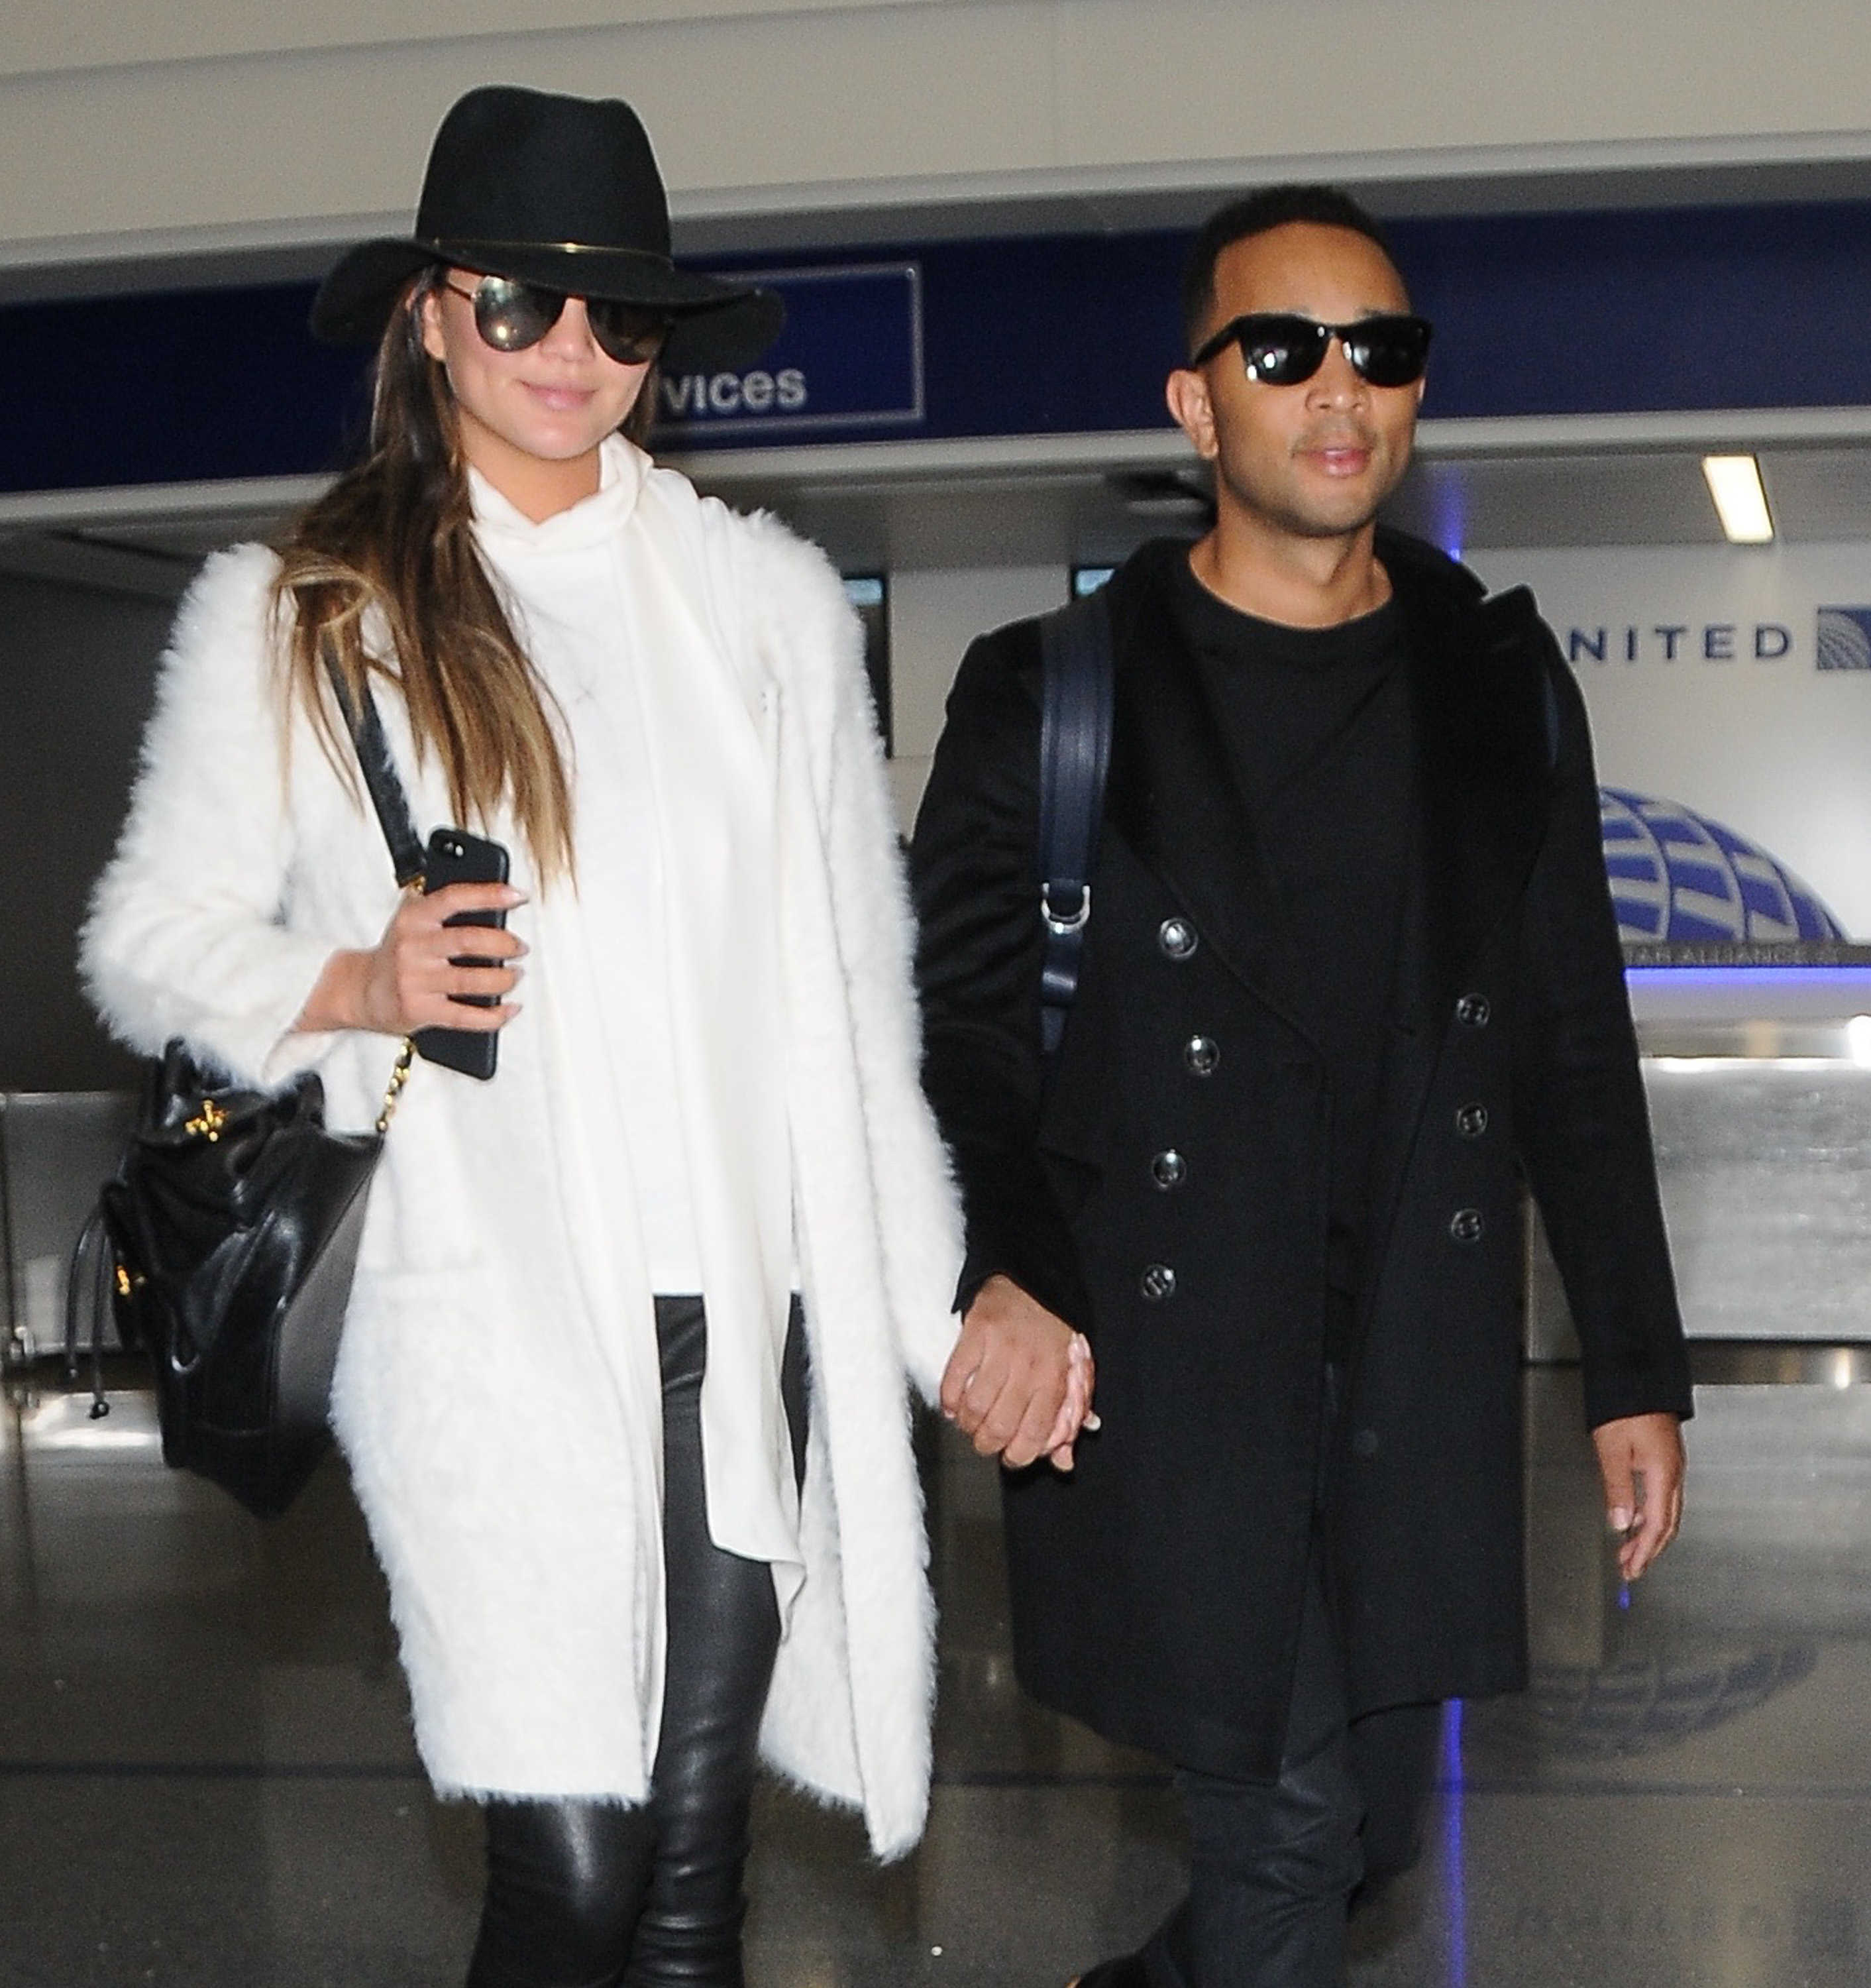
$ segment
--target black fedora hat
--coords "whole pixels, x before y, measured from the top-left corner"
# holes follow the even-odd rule
[[[780,332],[785,307],[775,292],[677,268],[671,260],[667,193],[643,123],[622,100],[588,100],[497,85],[468,93],[447,113],[433,143],[413,235],[367,242],[347,252],[326,275],[313,302],[310,326],[316,336],[336,343],[375,343],[407,278],[428,265],[445,264],[530,282],[584,297],[623,301],[667,310],[674,321],[664,355],[675,366],[730,368],[750,363]]]

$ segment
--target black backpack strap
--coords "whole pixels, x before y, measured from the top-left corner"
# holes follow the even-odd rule
[[[363,686],[361,701],[354,698],[336,660],[328,656],[326,663],[337,702],[354,743],[365,784],[390,854],[398,884],[406,889],[424,877],[427,862],[404,790],[396,772],[378,710],[367,683]]]
[[[1103,590],[1042,617],[1042,688],[1039,829],[1040,911],[1045,933],[1041,984],[1042,1048],[1049,1056],[1057,1049],[1078,986],[1085,932],[1091,914],[1091,886],[1110,750],[1114,669],[1109,604]]]

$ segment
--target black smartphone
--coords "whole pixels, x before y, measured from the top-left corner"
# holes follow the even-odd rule
[[[508,878],[509,854],[502,844],[457,828],[444,827],[433,831],[425,852],[424,890],[430,894],[454,884],[505,883]],[[433,1027],[417,1032],[413,1039],[417,1053],[426,1059],[483,1081],[492,1078],[497,1067],[498,1033]],[[505,928],[507,915],[504,910],[461,912],[445,920],[445,927]],[[464,1005],[489,1007],[498,1006],[498,997],[489,995],[454,995],[449,998]],[[471,952],[451,956],[451,965],[491,965],[498,962]]]

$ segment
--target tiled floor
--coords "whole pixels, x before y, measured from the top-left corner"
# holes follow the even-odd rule
[[[478,1842],[472,1815],[431,1801],[414,1763],[380,1584],[340,1472],[328,1471],[285,1521],[265,1530],[157,1461],[146,1399],[124,1395],[106,1422],[88,1423],[81,1402],[13,1388],[0,1442],[0,1988],[414,1988],[459,1982],[477,1903]],[[1537,1681],[1530,1696],[1452,1716],[1430,1855],[1420,1873],[1357,1929],[1355,1987],[1859,1988],[1871,1977],[1871,1389],[1705,1389],[1691,1435],[1691,1519],[1684,1540],[1625,1608],[1609,1576],[1569,1378],[1548,1371],[1528,1380]],[[1135,1943],[1179,1888],[1179,1832],[1160,1770],[1037,1712],[1018,1698],[1007,1663],[992,1472],[944,1445],[933,1471],[937,1563],[944,1611],[937,1787],[929,1836],[915,1858],[883,1873],[866,1865],[856,1827],[775,1790],[762,1796],[749,1942],[751,1988],[1053,1988],[1089,1959]]]

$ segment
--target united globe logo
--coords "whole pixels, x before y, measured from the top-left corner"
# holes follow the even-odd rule
[[[1600,788],[1602,838],[1621,939],[1627,942],[1751,944],[1802,940],[1842,941],[1847,935],[1815,893],[1777,860],[1730,829],[1678,803],[1615,788]]]
[[[1821,671],[1871,671],[1871,607],[1821,607],[1817,611],[1815,635],[1815,667]]]

